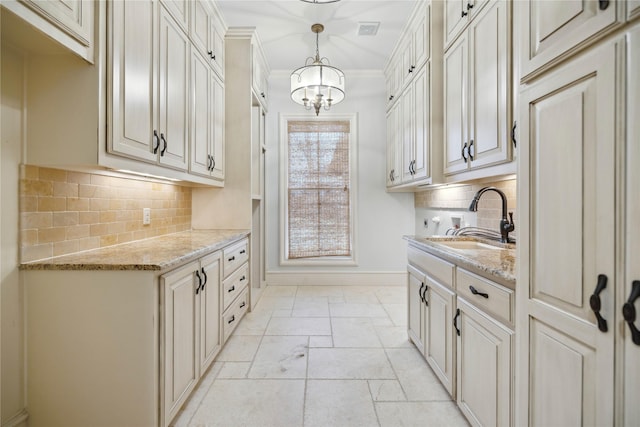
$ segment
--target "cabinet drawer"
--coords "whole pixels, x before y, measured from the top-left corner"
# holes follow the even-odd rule
[[[248,308],[248,288],[245,288],[237,299],[232,303],[223,316],[223,332],[224,342],[228,341],[227,340],[246,312]]]
[[[437,257],[409,245],[408,250],[408,258],[411,265],[418,268],[441,283],[453,287],[453,277],[454,265]]]
[[[240,293],[245,288],[248,283],[249,279],[248,263],[246,263],[223,282],[223,306],[225,310]]]
[[[243,239],[243,240],[224,249],[223,252],[223,273],[225,278],[227,277],[240,266],[248,260],[248,239]]]
[[[456,289],[459,296],[478,307],[485,310],[490,314],[496,315],[510,324],[514,324],[514,292],[509,289],[462,269],[458,267],[456,285]],[[477,292],[473,293],[472,288]]]

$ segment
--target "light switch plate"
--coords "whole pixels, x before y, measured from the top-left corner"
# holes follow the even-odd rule
[[[148,225],[150,224],[151,216],[151,212],[150,208],[143,208],[143,225]]]

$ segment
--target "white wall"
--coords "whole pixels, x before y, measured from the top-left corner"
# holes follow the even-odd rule
[[[342,114],[358,113],[358,170],[357,219],[358,232],[355,248],[359,265],[347,267],[315,267],[283,266],[279,264],[280,254],[279,197],[287,197],[279,193],[280,150],[279,119],[281,114],[308,114],[311,120],[316,112],[307,111],[289,98],[290,72],[277,71],[271,72],[269,92],[270,96],[266,127],[266,234],[266,274],[296,271],[327,271],[351,273],[368,273],[385,272],[406,273],[406,243],[401,236],[414,233],[414,199],[412,193],[389,193],[385,192],[386,157],[385,79],[382,72],[350,72],[346,70],[346,96],[344,101],[331,109],[331,113]]]

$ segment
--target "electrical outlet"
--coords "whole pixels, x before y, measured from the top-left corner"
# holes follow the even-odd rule
[[[143,225],[149,225],[151,220],[151,212],[150,208],[143,208]]]

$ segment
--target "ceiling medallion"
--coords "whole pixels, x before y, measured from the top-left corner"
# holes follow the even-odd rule
[[[339,69],[330,65],[328,58],[321,58],[319,54],[318,41],[318,34],[324,30],[323,24],[313,24],[311,28],[316,35],[316,53],[315,57],[308,57],[305,62],[305,65],[293,71],[291,75],[291,97],[293,101],[303,106],[308,110],[315,109],[316,115],[319,115],[320,109],[328,110],[334,105],[342,101],[345,95],[345,74]]]

